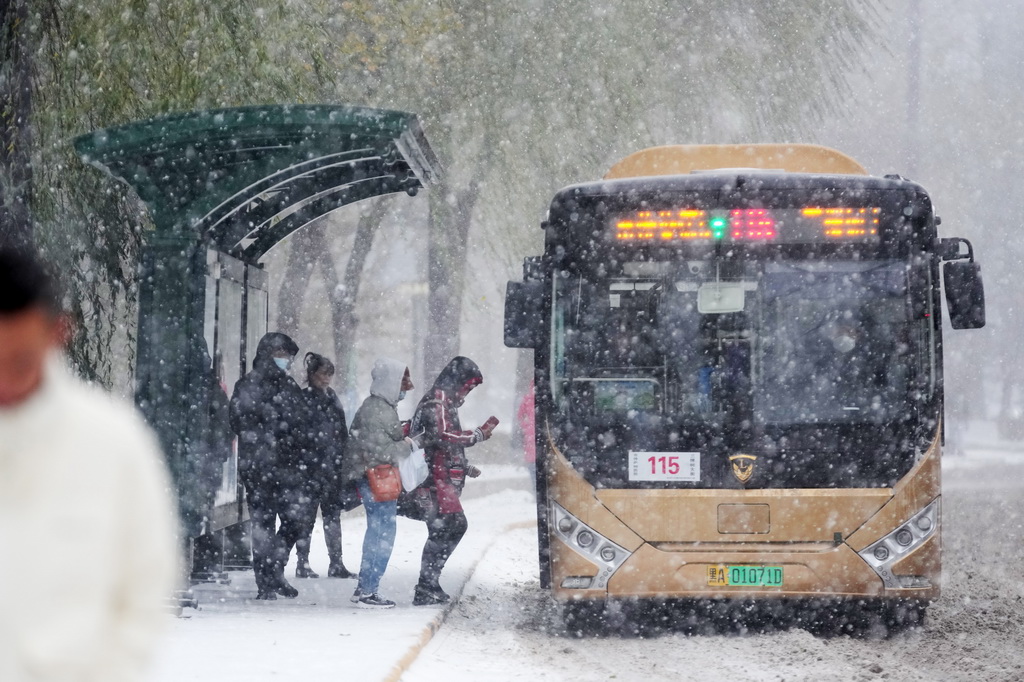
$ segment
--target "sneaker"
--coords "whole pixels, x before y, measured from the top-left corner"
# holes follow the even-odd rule
[[[319,578],[318,574],[312,570],[308,562],[301,562],[296,566],[295,577],[300,579],[311,578]]]
[[[342,563],[333,563],[329,566],[328,575],[329,578],[351,579],[357,578],[359,574],[349,571]]]
[[[282,579],[279,585],[275,589],[276,593],[287,598],[293,598],[297,597],[299,593],[298,590]]]
[[[413,605],[417,606],[432,605],[439,605],[448,603],[451,599],[450,595],[444,592],[440,587],[432,588],[417,585],[415,589],[414,596]]]
[[[382,598],[377,593],[362,595],[358,600],[357,604],[360,608],[381,609],[389,609],[395,607],[395,602]]]
[[[350,599],[351,603],[358,603],[364,595],[358,587],[354,592]]]
[[[259,590],[255,599],[258,600],[277,600],[277,594],[272,591],[265,591]]]

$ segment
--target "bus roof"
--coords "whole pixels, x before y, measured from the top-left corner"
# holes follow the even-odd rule
[[[740,145],[674,145],[654,147],[636,152],[615,163],[605,175],[604,179],[687,174],[695,171],[740,168],[749,169],[778,170],[798,173],[867,175],[867,171],[854,159],[836,150],[819,145],[801,144],[744,144]]]

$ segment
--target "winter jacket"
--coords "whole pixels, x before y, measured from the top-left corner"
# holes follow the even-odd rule
[[[121,682],[140,679],[160,627],[168,621],[164,609],[178,576],[177,514],[163,457],[155,438],[132,408],[78,382],[56,359],[46,366],[44,381],[36,393],[14,408],[0,409],[0,545],[6,549],[0,570],[0,676],[4,682],[52,681]]]
[[[406,369],[406,364],[386,358],[377,359],[371,373],[372,381],[370,393],[358,410],[351,425],[346,460],[343,468],[345,481],[357,480],[363,476],[367,469],[382,464],[396,464],[398,457],[408,454],[412,449],[405,439],[405,429],[398,417],[397,406],[400,396],[402,379]]]
[[[329,387],[324,392],[310,386],[303,390],[307,403],[307,413],[310,421],[308,431],[312,441],[311,454],[309,458],[312,480],[319,481],[321,485],[337,489],[341,484],[342,470],[349,435],[344,411],[336,392]]]
[[[482,375],[478,367],[472,360],[461,356],[455,358],[442,370],[430,391],[425,394],[418,405],[409,430],[414,434],[421,434],[420,439],[431,473],[424,485],[436,493],[438,510],[441,514],[462,512],[462,507],[459,498],[464,485],[468,463],[464,449],[480,441],[481,435],[476,431],[462,431],[457,409],[462,403],[456,400],[455,394],[469,382],[482,383]]]
[[[287,335],[273,332],[264,335],[258,345],[252,371],[236,383],[230,406],[231,427],[238,436],[238,460],[239,474],[243,481],[272,480],[282,485],[291,486],[301,483],[302,477],[300,468],[310,456],[310,438],[306,428],[309,422],[306,398],[296,381],[274,363],[273,353],[281,348],[292,354],[297,353],[298,347]]]

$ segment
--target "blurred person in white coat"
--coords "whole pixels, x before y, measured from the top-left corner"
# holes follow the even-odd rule
[[[46,267],[32,254],[0,246],[0,548],[0,679],[4,682],[120,682],[141,679],[152,650],[178,575],[177,513],[171,498],[166,466],[154,435],[131,408],[74,378],[59,355],[67,329]]]

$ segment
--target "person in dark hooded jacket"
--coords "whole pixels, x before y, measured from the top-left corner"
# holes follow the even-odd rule
[[[275,599],[277,594],[294,598],[299,592],[284,579],[283,573],[290,549],[302,534],[302,515],[296,512],[294,496],[301,486],[301,467],[308,445],[304,425],[308,423],[305,398],[300,387],[286,371],[299,350],[294,341],[284,333],[271,332],[263,336],[258,345],[252,370],[236,384],[230,404],[230,417],[233,430],[238,434],[238,471],[246,491],[246,499],[252,525],[253,564],[258,592],[257,599]],[[275,531],[280,516],[280,529]]]
[[[438,376],[432,387],[421,399],[414,414],[410,430],[421,442],[430,471],[426,481],[411,494],[417,515],[427,523],[428,537],[422,553],[419,580],[414,593],[414,605],[442,604],[450,600],[439,584],[440,572],[466,532],[468,524],[460,499],[466,476],[475,477],[480,475],[479,469],[469,464],[465,454],[465,448],[488,439],[498,420],[492,416],[483,426],[468,431],[462,429],[457,411],[471,390],[483,381],[482,373],[472,360],[460,356],[451,360]]]

